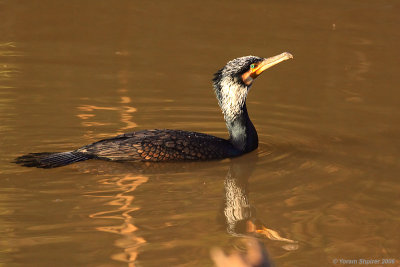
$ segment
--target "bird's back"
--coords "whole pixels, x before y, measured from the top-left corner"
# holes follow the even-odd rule
[[[92,155],[96,158],[117,161],[169,161],[192,160],[203,160],[218,159],[236,156],[240,154],[228,140],[206,134],[179,130],[170,130],[166,129],[162,130],[154,129],[156,130],[145,130],[136,132],[128,133],[94,143],[80,148],[76,152]]]

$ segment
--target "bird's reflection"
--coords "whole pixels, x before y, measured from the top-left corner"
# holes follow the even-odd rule
[[[140,248],[147,242],[148,237],[140,235],[140,226],[134,224],[136,212],[147,207],[140,207],[135,201],[135,191],[145,183],[151,183],[147,186],[156,188],[157,175],[172,175],[182,173],[198,173],[207,169],[222,166],[228,169],[224,181],[224,193],[222,197],[223,207],[219,214],[220,222],[225,226],[227,233],[233,237],[250,236],[260,238],[280,241],[284,243],[282,247],[287,250],[294,250],[298,248],[295,241],[281,236],[278,232],[268,228],[263,222],[257,218],[256,210],[249,199],[249,178],[256,167],[257,155],[253,152],[253,156],[247,156],[222,162],[204,163],[203,162],[158,164],[145,164],[141,163],[131,164],[110,163],[106,164],[94,161],[75,165],[86,172],[96,172],[101,174],[104,178],[98,181],[101,186],[112,189],[89,191],[86,196],[110,199],[106,202],[107,210],[89,214],[92,219],[114,219],[121,220],[121,224],[96,227],[98,231],[117,234],[122,237],[115,241],[114,245],[122,249],[122,251],[111,256],[114,260],[125,262],[134,267],[139,255]]]
[[[225,199],[224,216],[226,221],[227,227],[227,232],[233,235],[237,235],[241,233],[245,233],[247,231],[242,227],[245,226],[241,223],[246,221],[252,217],[250,216],[256,212],[251,212],[251,207],[249,202],[248,191],[248,179],[244,177],[243,173],[241,168],[237,168],[241,165],[236,164],[232,164],[229,169],[224,182],[225,195]]]
[[[298,248],[297,241],[282,237],[278,232],[268,228],[262,221],[257,218],[256,209],[251,204],[249,198],[249,179],[253,171],[256,167],[257,158],[257,154],[253,153],[244,158],[232,159],[229,169],[224,181],[225,197],[225,201],[223,213],[225,219],[227,232],[233,236],[252,236],[266,238],[273,240],[286,242],[282,247],[287,250],[294,250]]]

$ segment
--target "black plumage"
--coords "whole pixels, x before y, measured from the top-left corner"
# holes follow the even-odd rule
[[[213,84],[217,99],[223,113],[230,136],[229,140],[201,133],[178,130],[159,129],[133,132],[102,140],[82,147],[74,151],[54,153],[32,153],[16,158],[15,163],[28,167],[52,168],[90,159],[98,159],[114,161],[172,161],[195,160],[208,160],[235,157],[251,151],[258,147],[258,139],[256,130],[249,118],[245,103],[247,94],[254,79],[266,69],[293,56],[286,52],[268,59],[251,56],[238,58],[229,62],[214,75]]]
[[[231,157],[238,155],[237,151],[228,140],[205,134],[178,130],[170,130],[166,129],[160,130],[145,130],[121,135],[114,138],[102,140],[76,150],[82,153],[96,155],[96,158],[118,161],[155,161],[178,160],[204,160],[224,158],[228,155]]]

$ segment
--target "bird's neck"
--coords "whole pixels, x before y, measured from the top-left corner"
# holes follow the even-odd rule
[[[238,115],[232,120],[227,120],[226,123],[229,133],[230,137],[230,141],[234,147],[244,153],[252,151],[258,147],[258,136],[256,130],[249,117],[247,111],[246,104],[244,104],[242,112]]]

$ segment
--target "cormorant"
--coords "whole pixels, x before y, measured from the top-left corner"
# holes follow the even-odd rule
[[[214,74],[213,85],[218,102],[223,114],[230,137],[228,140],[206,134],[179,130],[160,129],[150,130],[144,130],[125,134],[93,143],[72,151],[55,153],[32,153],[18,157],[14,162],[27,167],[50,168],[58,167],[90,159],[98,159],[114,161],[171,161],[194,160],[209,160],[236,157],[254,150],[258,147],[258,136],[255,128],[249,118],[245,102],[249,91],[254,79],[267,69],[283,61],[294,57],[290,53],[285,52],[279,55],[268,58],[262,58],[254,56],[247,56],[234,59],[230,61],[221,69]]]

